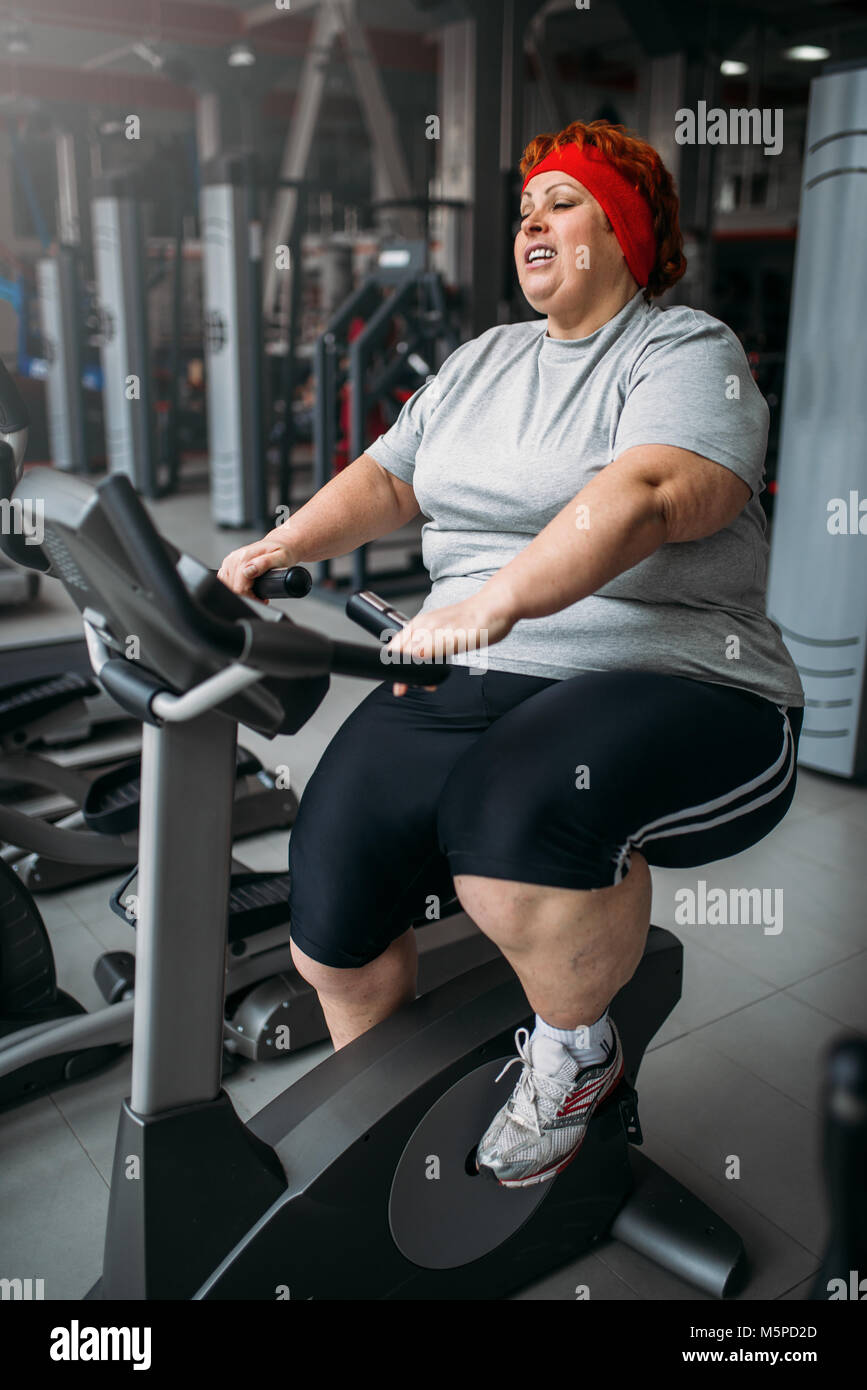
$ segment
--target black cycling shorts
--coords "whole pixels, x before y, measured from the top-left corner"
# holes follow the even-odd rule
[[[436,914],[433,897],[444,903],[453,896],[455,875],[474,875],[579,890],[597,889],[618,883],[629,870],[630,850],[639,850],[651,865],[686,869],[738,854],[765,837],[783,818],[795,794],[797,745],[803,712],[726,685],[646,671],[591,672],[557,680],[456,666],[440,688],[393,696],[390,680],[372,690],[338,730],[305,788],[289,845],[291,937],[310,958],[334,967],[357,967],[374,959],[416,919]]]

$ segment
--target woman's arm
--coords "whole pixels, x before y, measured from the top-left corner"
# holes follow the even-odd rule
[[[262,540],[231,552],[223,561],[218,573],[221,580],[238,593],[249,593],[256,578],[269,569],[329,559],[349,553],[357,547],[400,528],[421,510],[411,486],[390,473],[369,455],[364,453],[331,480],[283,524],[269,532]]]
[[[294,562],[313,562],[343,555],[366,543],[398,529],[420,512],[412,487],[392,474],[369,455],[364,453],[333,478],[284,523],[269,534],[290,551]]]
[[[665,544],[703,539],[731,524],[750,498],[752,489],[731,470],[697,454],[671,446],[649,445],[631,448],[597,474],[519,555],[488,581],[480,592],[496,610],[503,609],[511,622],[553,614],[590,595]]]

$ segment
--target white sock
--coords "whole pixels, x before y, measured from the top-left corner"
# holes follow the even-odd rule
[[[533,1047],[532,1054],[534,1066],[539,1070],[552,1076],[560,1073],[568,1056],[575,1065],[575,1073],[582,1068],[602,1062],[606,1059],[613,1037],[607,1009],[593,1025],[582,1025],[574,1029],[562,1030],[555,1028],[536,1015],[532,1041]]]

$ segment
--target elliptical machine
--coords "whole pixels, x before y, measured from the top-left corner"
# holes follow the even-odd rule
[[[212,573],[162,539],[124,476],[94,487],[74,477],[34,469],[14,492],[44,503],[43,563],[63,580],[83,616],[94,668],[102,685],[143,723],[139,938],[131,1098],[122,1106],[113,1172],[103,1274],[90,1297],[108,1299],[487,1299],[504,1297],[614,1235],[714,1296],[733,1291],[744,1264],[742,1241],[717,1215],[634,1147],[641,1142],[634,1085],[645,1048],[680,996],[682,949],[672,933],[651,926],[642,963],[611,1005],[625,1053],[626,1078],[595,1115],[577,1159],[554,1180],[529,1189],[508,1190],[474,1168],[475,1146],[508,1090],[494,1080],[512,1054],[515,1029],[531,1024],[532,1012],[509,965],[500,957],[432,990],[320,1064],[244,1124],[220,1086],[227,903],[231,860],[231,801],[238,720],[267,735],[296,732],[322,703],[331,672],[381,680],[384,670],[379,649],[331,640],[223,587]],[[448,677],[447,666],[401,666],[401,681],[431,685]],[[189,803],[207,812],[201,834],[179,832],[178,811]],[[15,483],[8,464],[0,462],[0,497]],[[140,660],[125,656],[130,632],[140,637]]]

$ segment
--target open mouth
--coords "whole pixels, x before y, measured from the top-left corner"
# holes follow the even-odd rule
[[[532,268],[548,264],[556,258],[557,253],[550,248],[537,247],[530,250],[525,257],[525,264],[530,268]]]

